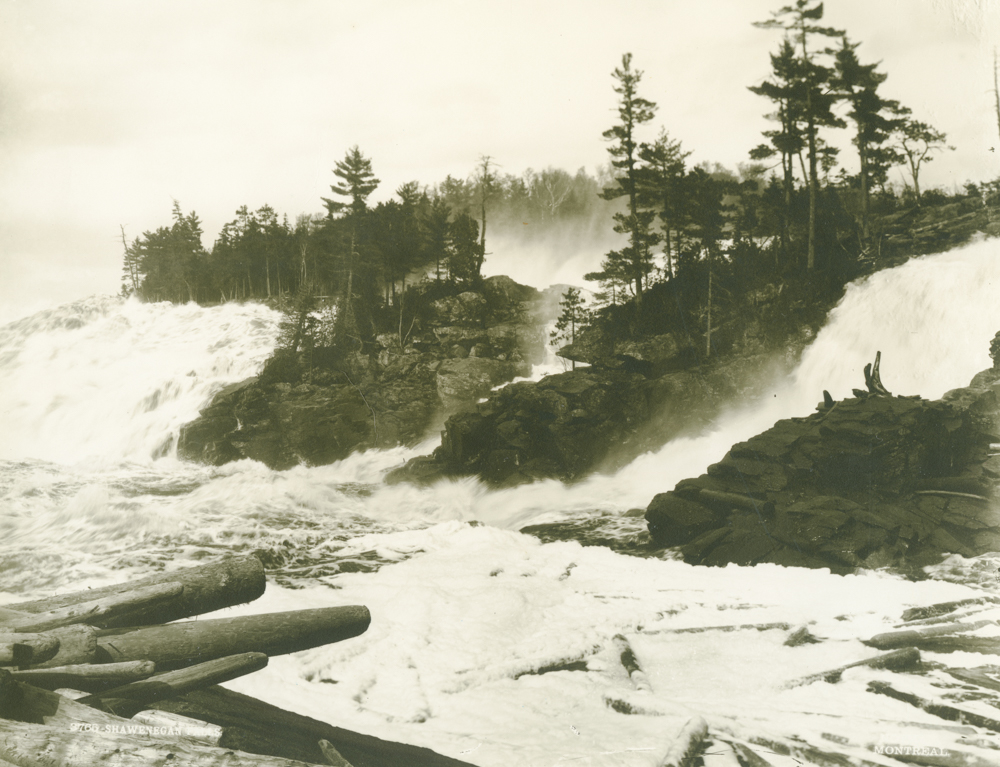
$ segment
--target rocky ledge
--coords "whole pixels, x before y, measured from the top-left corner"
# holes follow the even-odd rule
[[[518,382],[505,386],[475,408],[452,416],[445,424],[441,446],[431,455],[415,458],[386,477],[390,483],[408,481],[427,483],[446,477],[476,475],[492,486],[507,487],[548,477],[571,482],[595,471],[613,470],[676,437],[702,430],[727,402],[750,400],[766,391],[774,363],[772,355],[756,355],[657,376],[649,360],[625,354],[596,361],[593,366],[546,377],[538,382]]]
[[[268,362],[259,376],[221,390],[196,420],[182,427],[177,452],[181,458],[217,465],[248,457],[280,470],[300,464],[321,465],[345,458],[356,450],[416,444],[439,426],[449,414],[471,406],[499,384],[527,374],[544,353],[543,323],[559,297],[545,295],[501,275],[483,280],[479,288],[429,302],[402,343],[399,333],[380,334],[369,348],[346,359],[326,362],[318,349],[310,361],[300,354],[278,352]]]
[[[1000,477],[1000,366],[977,375],[968,388],[951,391],[940,401],[876,395],[824,402],[813,416],[779,421],[772,429],[736,445],[701,477],[683,480],[672,491],[658,494],[647,507],[646,518],[651,536],[658,546],[676,548],[687,563],[708,565],[775,563],[790,566],[825,567],[839,573],[859,568],[892,567],[915,572],[951,553],[973,556],[1000,549],[1000,512],[996,502]]]

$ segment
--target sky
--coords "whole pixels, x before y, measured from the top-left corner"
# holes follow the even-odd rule
[[[321,196],[329,194],[334,164],[355,144],[370,158],[381,185],[372,200],[386,199],[406,180],[431,185],[448,175],[467,177],[483,154],[491,156],[507,174],[552,167],[593,172],[609,159],[601,132],[614,124],[616,101],[611,73],[627,51],[643,74],[639,93],[660,106],[644,137],[651,140],[662,126],[692,152],[691,162],[712,161],[735,169],[768,128],[768,103],[746,88],[765,79],[781,33],[754,27],[785,0],[496,0],[485,2],[434,0],[217,0],[213,2],[178,0],[0,0],[0,321],[95,293],[119,292],[123,226],[129,239],[168,223],[173,199],[203,219],[206,248],[239,207],[270,205],[289,218],[322,211]],[[921,186],[951,188],[1000,176],[1000,138],[993,99],[993,49],[1000,37],[1000,0],[826,0],[824,23],[847,30],[864,62],[878,61],[889,76],[882,92],[912,108],[914,116],[946,132],[955,150],[942,153],[921,174]]]

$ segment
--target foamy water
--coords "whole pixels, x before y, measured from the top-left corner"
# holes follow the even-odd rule
[[[893,393],[937,397],[989,366],[989,342],[1000,327],[1000,244],[989,240],[943,255],[918,259],[852,286],[791,377],[775,380],[761,401],[729,411],[702,435],[669,443],[617,472],[568,486],[553,481],[493,492],[472,478],[422,488],[383,485],[384,473],[435,445],[354,454],[338,464],[276,472],[249,460],[214,468],[177,461],[176,434],[220,388],[254,374],[272,349],[278,317],[261,305],[178,306],[93,297],[0,327],[0,561],[4,575],[0,600],[8,601],[127,579],[156,569],[189,565],[229,551],[263,551],[269,568],[268,593],[243,613],[358,602],[372,609],[373,626],[363,637],[283,659],[232,686],[316,717],[386,738],[414,742],[479,765],[657,764],[687,715],[698,711],[719,727],[776,735],[828,726],[833,711],[875,711],[854,730],[861,741],[900,732],[892,720],[920,718],[914,710],[870,696],[861,678],[799,692],[781,690],[782,680],[868,655],[856,637],[886,629],[906,605],[960,598],[992,586],[968,575],[977,565],[955,561],[956,582],[909,583],[885,574],[847,577],[776,567],[705,569],[657,559],[639,559],[572,543],[542,544],[515,531],[531,523],[620,515],[718,460],[730,447],[786,417],[808,415],[827,389],[836,399],[863,385],[863,367],[882,351],[882,380]],[[658,716],[623,716],[606,699],[635,696],[608,648],[615,633],[628,634],[656,692],[642,704]],[[785,648],[781,631],[679,636],[655,631],[679,626],[774,621],[812,624],[828,641],[810,648]],[[587,671],[530,674],[539,667],[583,658]],[[626,518],[637,536],[645,528],[641,518]]]

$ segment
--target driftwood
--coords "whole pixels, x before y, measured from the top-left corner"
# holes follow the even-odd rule
[[[99,631],[97,661],[105,662],[147,659],[155,662],[158,669],[167,670],[180,668],[216,658],[248,652],[260,652],[270,656],[291,653],[347,639],[363,633],[370,623],[370,613],[364,606],[346,606],[227,618],[201,620],[137,628]]]
[[[946,623],[918,630],[909,630],[883,633],[872,637],[864,643],[870,646],[885,650],[903,647],[924,647],[925,640],[935,637],[973,631],[987,625],[995,623],[994,621],[978,621],[973,623],[964,623],[958,622]]]
[[[661,763],[661,767],[688,767],[692,764],[708,733],[708,726],[706,720],[699,715],[689,720],[681,730],[667,754]]]
[[[106,730],[89,731],[0,720],[0,757],[23,767],[91,767],[102,764],[112,764],[118,767],[147,767],[154,764],[181,764],[193,767],[303,767],[303,763],[275,757],[245,753],[194,743],[188,740],[155,734],[155,728],[133,723],[113,726]],[[154,735],[142,734],[152,728]]]
[[[138,590],[167,583],[181,583],[184,590],[177,596],[153,605],[94,620],[95,625],[108,628],[163,623],[193,616],[252,601],[263,594],[266,583],[263,567],[257,556],[229,557],[212,564],[160,574],[125,583],[6,606],[11,610],[30,613],[44,613],[82,603],[122,595],[133,594]]]
[[[895,671],[913,669],[920,661],[920,655],[918,650],[911,648],[906,648],[858,661],[820,673],[810,675],[787,683],[784,687],[791,688],[810,684],[820,681],[835,683],[839,681],[843,672],[851,668],[862,667],[891,670]]]
[[[319,740],[328,740],[350,764],[360,767],[470,767],[468,763],[438,754],[429,749],[388,741],[343,729],[311,718],[293,713],[248,696],[218,687],[213,687],[151,704],[149,708],[177,713],[222,726],[224,730],[222,745],[251,752],[321,763],[324,757],[318,744]]]
[[[159,602],[179,596],[185,590],[182,584],[175,582],[168,582],[131,590],[122,594],[114,594],[103,598],[80,602],[46,612],[38,613],[20,613],[18,618],[6,617],[0,625],[0,630],[18,632],[40,632],[71,625],[83,623],[103,623],[119,615],[132,613],[138,609],[151,607]]]
[[[647,676],[640,666],[631,646],[627,640],[622,634],[614,635],[613,642],[621,663],[627,672],[634,687],[638,690],[651,691],[651,686]]]
[[[81,703],[95,706],[128,719],[154,701],[174,697],[183,693],[228,681],[264,668],[268,662],[268,655],[252,652],[215,659],[190,667],[158,674],[151,677],[80,699]]]
[[[1000,680],[993,676],[990,676],[988,672],[998,673],[997,667],[986,667],[955,669],[941,666],[938,670],[948,674],[954,678],[965,683],[974,685],[996,691],[1000,691]]]
[[[91,663],[95,661],[97,654],[97,629],[84,625],[74,625],[49,631],[45,634],[58,640],[58,650],[51,658],[40,663],[35,659],[32,663],[32,667],[46,668],[69,665]]]
[[[869,396],[886,396],[891,397],[891,394],[883,385],[880,378],[880,364],[881,352],[877,350],[874,365],[868,363],[864,369],[865,382],[867,391],[863,391],[855,388],[853,392],[856,396],[861,398]]]
[[[884,695],[909,704],[940,718],[950,721],[956,721],[987,729],[996,732],[1000,732],[1000,721],[967,710],[925,699],[915,694],[909,693],[895,689],[888,683],[877,681],[873,681],[868,684],[868,691]]]
[[[87,664],[71,665],[49,668],[20,670],[11,672],[14,679],[43,689],[54,690],[61,687],[69,687],[90,692],[94,692],[146,678],[155,672],[155,663],[146,660],[104,664]]]
[[[907,642],[908,646],[931,652],[943,653],[960,652],[969,652],[996,655],[1000,655],[1000,637],[975,637],[950,635],[924,635]]]

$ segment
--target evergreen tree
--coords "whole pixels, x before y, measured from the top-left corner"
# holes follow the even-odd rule
[[[681,150],[681,141],[671,139],[664,129],[654,143],[640,146],[639,157],[643,164],[637,169],[637,182],[639,199],[643,207],[657,209],[662,224],[665,262],[663,271],[667,277],[672,277],[674,270],[672,246],[676,245],[678,252],[680,248],[684,206],[682,185],[685,173],[685,160],[692,153]]]
[[[322,199],[327,209],[328,221],[332,221],[337,213],[343,213],[349,228],[350,240],[343,257],[346,282],[338,314],[339,326],[338,337],[359,342],[361,334],[358,318],[357,292],[372,294],[372,273],[371,264],[365,263],[361,256],[362,245],[361,241],[362,227],[368,210],[367,199],[380,183],[373,173],[371,161],[362,154],[356,145],[348,150],[343,160],[337,162],[333,173],[341,180],[330,187],[335,194],[348,200]],[[360,291],[356,291],[355,274],[360,271],[366,282]],[[369,311],[373,307],[367,302],[363,302]]]
[[[629,243],[624,249],[608,252],[602,267],[602,273],[608,275],[602,282],[619,279],[622,274],[626,274],[633,287],[637,307],[641,307],[644,282],[652,268],[651,248],[660,238],[650,227],[656,212],[639,209],[639,194],[637,180],[640,147],[636,137],[636,131],[655,116],[657,105],[637,95],[637,88],[643,72],[631,68],[631,53],[622,56],[622,65],[612,72],[617,83],[613,90],[620,95],[618,107],[619,123],[604,132],[603,137],[612,143],[608,150],[612,158],[612,166],[620,171],[615,177],[615,185],[604,189],[602,197],[609,200],[624,196],[628,198],[628,213],[616,213],[614,231],[629,235]]]
[[[450,280],[466,284],[473,282],[476,278],[476,266],[479,255],[479,227],[477,221],[467,213],[459,213],[449,227],[448,271]]]
[[[807,179],[809,198],[809,212],[807,258],[807,269],[811,271],[815,266],[819,155],[818,129],[822,126],[843,127],[844,122],[833,114],[832,109],[837,97],[830,86],[831,70],[819,63],[818,52],[811,47],[812,36],[831,37],[843,37],[843,31],[817,25],[823,14],[823,3],[815,0],[796,0],[794,6],[785,6],[772,14],[772,19],[754,24],[759,27],[769,29],[782,29],[797,45],[798,75],[790,92],[797,103],[789,109],[801,114],[805,126],[804,135],[809,165]]]
[[[576,331],[589,325],[591,321],[591,315],[586,306],[579,289],[571,286],[567,289],[560,302],[562,311],[555,324],[555,330],[550,333],[550,340],[553,345],[558,346],[575,343]],[[572,361],[572,369],[575,370],[575,361]]]
[[[876,71],[878,64],[862,65],[855,54],[858,43],[850,43],[845,36],[840,49],[836,53],[836,74],[834,85],[843,95],[850,106],[849,116],[856,126],[856,134],[853,142],[858,150],[860,168],[859,175],[862,209],[861,235],[863,243],[867,243],[871,237],[870,226],[870,201],[872,184],[884,179],[890,157],[883,146],[901,123],[891,115],[899,110],[899,102],[882,99],[877,89],[886,79],[888,75]]]

